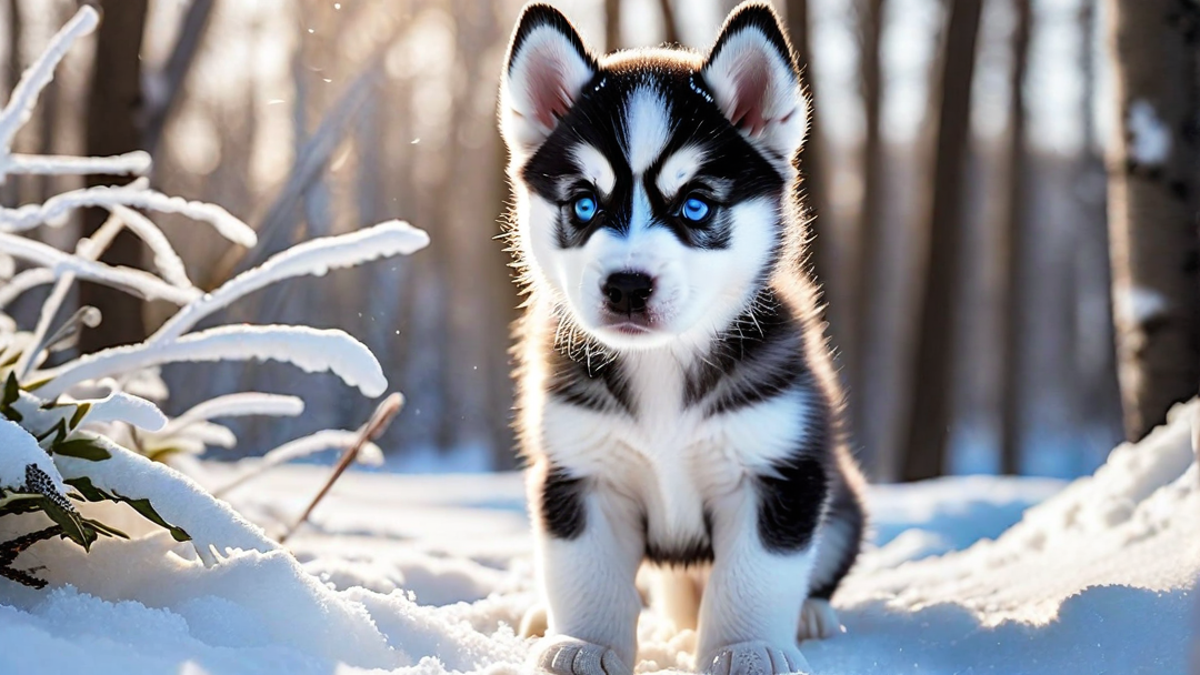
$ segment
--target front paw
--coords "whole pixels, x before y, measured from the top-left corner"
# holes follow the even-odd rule
[[[535,652],[533,660],[539,672],[557,675],[632,675],[632,669],[624,664],[612,649],[566,636],[558,636],[543,639]]]
[[[698,664],[706,675],[780,675],[809,672],[809,666],[806,660],[795,646],[779,647],[758,641],[735,644],[716,650],[708,655]]]

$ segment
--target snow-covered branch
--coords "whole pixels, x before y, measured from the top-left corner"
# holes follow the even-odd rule
[[[6,155],[0,154],[0,177],[9,174],[49,175],[84,175],[93,174],[116,175],[142,175],[149,171],[151,164],[150,155],[143,151],[134,151],[129,153],[105,157],[83,157],[52,155],[12,154]]]
[[[188,305],[170,319],[150,338],[149,342],[157,343],[175,338],[186,332],[203,318],[252,292],[283,279],[307,275],[323,276],[331,269],[351,267],[378,258],[412,253],[425,247],[429,241],[428,234],[402,221],[390,221],[349,234],[322,238],[299,244],[271,258],[260,266],[238,275],[211,293]]]
[[[55,277],[69,272],[83,278],[126,290],[146,299],[162,299],[181,305],[188,303],[199,296],[200,292],[191,288],[180,288],[164,282],[156,276],[137,269],[102,264],[74,255],[65,253],[45,244],[27,238],[0,232],[0,252],[51,269]]]
[[[84,5],[75,15],[53,38],[40,58],[25,71],[12,93],[9,101],[0,114],[0,155],[7,155],[18,130],[30,119],[40,93],[52,80],[55,69],[75,40],[94,31],[100,18],[94,8]]]
[[[230,241],[246,247],[252,246],[258,241],[253,229],[218,205],[172,197],[136,184],[122,187],[99,186],[66,192],[52,197],[42,204],[31,204],[13,209],[0,208],[0,231],[21,232],[43,225],[60,226],[66,223],[66,217],[72,210],[88,207],[102,207],[110,210],[119,205],[169,213],[177,213],[199,221],[210,223],[218,233]]]
[[[49,380],[36,394],[51,400],[81,382],[172,362],[208,362],[226,360],[273,360],[290,363],[308,372],[331,371],[348,384],[357,387],[367,396],[374,397],[386,391],[387,381],[377,360],[365,346],[341,330],[331,329],[321,330],[300,326],[242,326],[218,327],[189,335],[168,343],[153,344],[147,343],[108,349],[81,357],[64,365],[38,373],[36,378]]]

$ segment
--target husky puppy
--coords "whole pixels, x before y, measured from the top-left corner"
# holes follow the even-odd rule
[[[528,486],[548,637],[537,644],[536,667],[554,673],[630,673],[635,661],[637,620],[643,603],[634,580],[644,561],[658,573],[650,601],[679,628],[697,628],[697,667],[709,673],[789,673],[806,668],[797,641],[829,635],[840,627],[827,601],[858,555],[864,524],[860,474],[849,454],[841,420],[841,397],[804,260],[804,209],[798,198],[796,158],[808,128],[808,108],[790,45],[769,5],[748,3],[732,11],[708,55],[677,49],[634,50],[596,57],[561,12],[537,3],[526,7],[513,34],[502,84],[500,119],[516,198],[510,235],[527,303],[517,329],[520,446],[528,465]]]

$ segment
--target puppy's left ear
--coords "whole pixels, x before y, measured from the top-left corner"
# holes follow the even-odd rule
[[[773,9],[765,3],[747,2],[734,9],[727,19],[701,71],[721,110],[733,125],[753,143],[776,154],[789,164],[803,143],[808,127],[808,102],[801,90],[800,80],[791,46]]]

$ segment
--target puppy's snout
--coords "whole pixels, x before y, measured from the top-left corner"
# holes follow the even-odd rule
[[[654,279],[648,275],[640,272],[630,271],[624,271],[610,274],[602,286],[602,292],[606,299],[609,310],[614,313],[628,316],[645,313],[647,303],[654,290]]]

